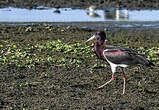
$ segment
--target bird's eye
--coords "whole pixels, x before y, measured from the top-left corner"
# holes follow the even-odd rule
[[[99,39],[101,37],[98,35],[97,34],[96,39]]]

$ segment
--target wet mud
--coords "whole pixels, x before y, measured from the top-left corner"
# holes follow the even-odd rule
[[[115,75],[115,81],[98,91],[93,89],[104,83],[111,78],[111,72],[110,67],[106,62],[98,60],[92,51],[93,46],[93,42],[87,45],[91,47],[84,46],[83,42],[96,32],[97,30],[64,27],[60,27],[45,25],[39,26],[0,26],[0,33],[0,60],[0,110],[5,110],[69,110],[85,109],[96,110],[155,110],[159,109],[159,65],[158,60],[151,60],[156,65],[153,68],[129,67],[126,70],[127,81],[126,82],[126,94],[122,96],[122,86],[123,84],[122,75],[119,70]],[[158,47],[159,37],[159,29],[147,29],[137,30],[134,28],[128,30],[121,28],[109,28],[106,30],[107,34],[108,44],[131,48],[140,51],[148,50],[154,47]],[[52,58],[59,58],[59,60],[49,60]],[[73,50],[67,51],[66,47]],[[18,55],[17,51],[22,52]],[[45,60],[46,56],[50,59]],[[81,47],[84,50],[80,51]],[[22,58],[21,61],[17,58]],[[65,47],[61,49],[60,46]],[[23,53],[25,55],[22,59]],[[29,62],[25,62],[29,59]],[[66,60],[61,60],[61,58]]]

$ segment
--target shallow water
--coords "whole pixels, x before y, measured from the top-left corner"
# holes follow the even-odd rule
[[[118,21],[137,22],[148,22],[158,22],[159,20],[159,10],[128,10],[124,9],[120,10],[119,9],[111,8],[103,10],[96,10],[92,12],[92,11],[81,9],[62,8],[58,9],[54,8],[42,7],[38,7],[35,9],[16,8],[12,7],[8,7],[6,8],[0,8],[0,22],[95,22],[114,21]]]

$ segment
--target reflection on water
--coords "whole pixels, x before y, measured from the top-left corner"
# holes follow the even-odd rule
[[[16,8],[12,7],[9,7],[5,8],[0,8],[0,22],[88,22],[107,21],[149,21],[159,21],[159,10],[130,10],[114,8],[111,8],[103,10],[98,10],[92,11],[81,9],[62,8],[55,8],[41,7],[37,7],[32,9]]]
[[[103,12],[105,12],[105,19],[116,20],[129,20],[129,13],[127,9],[120,10],[117,8],[109,8],[111,9],[107,9]]]
[[[61,13],[59,9],[56,9],[52,12],[60,14]]]

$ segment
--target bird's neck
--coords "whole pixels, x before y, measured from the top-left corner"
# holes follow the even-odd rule
[[[103,40],[98,40],[95,44],[94,46],[94,50],[96,54],[98,57],[99,58],[103,58],[102,54],[103,52],[103,47],[104,41]]]
[[[104,40],[100,39],[98,39],[96,43],[96,46],[100,46],[104,44]]]
[[[104,43],[104,41],[100,39],[98,39],[94,46],[94,50],[96,51],[100,50],[100,48]]]

